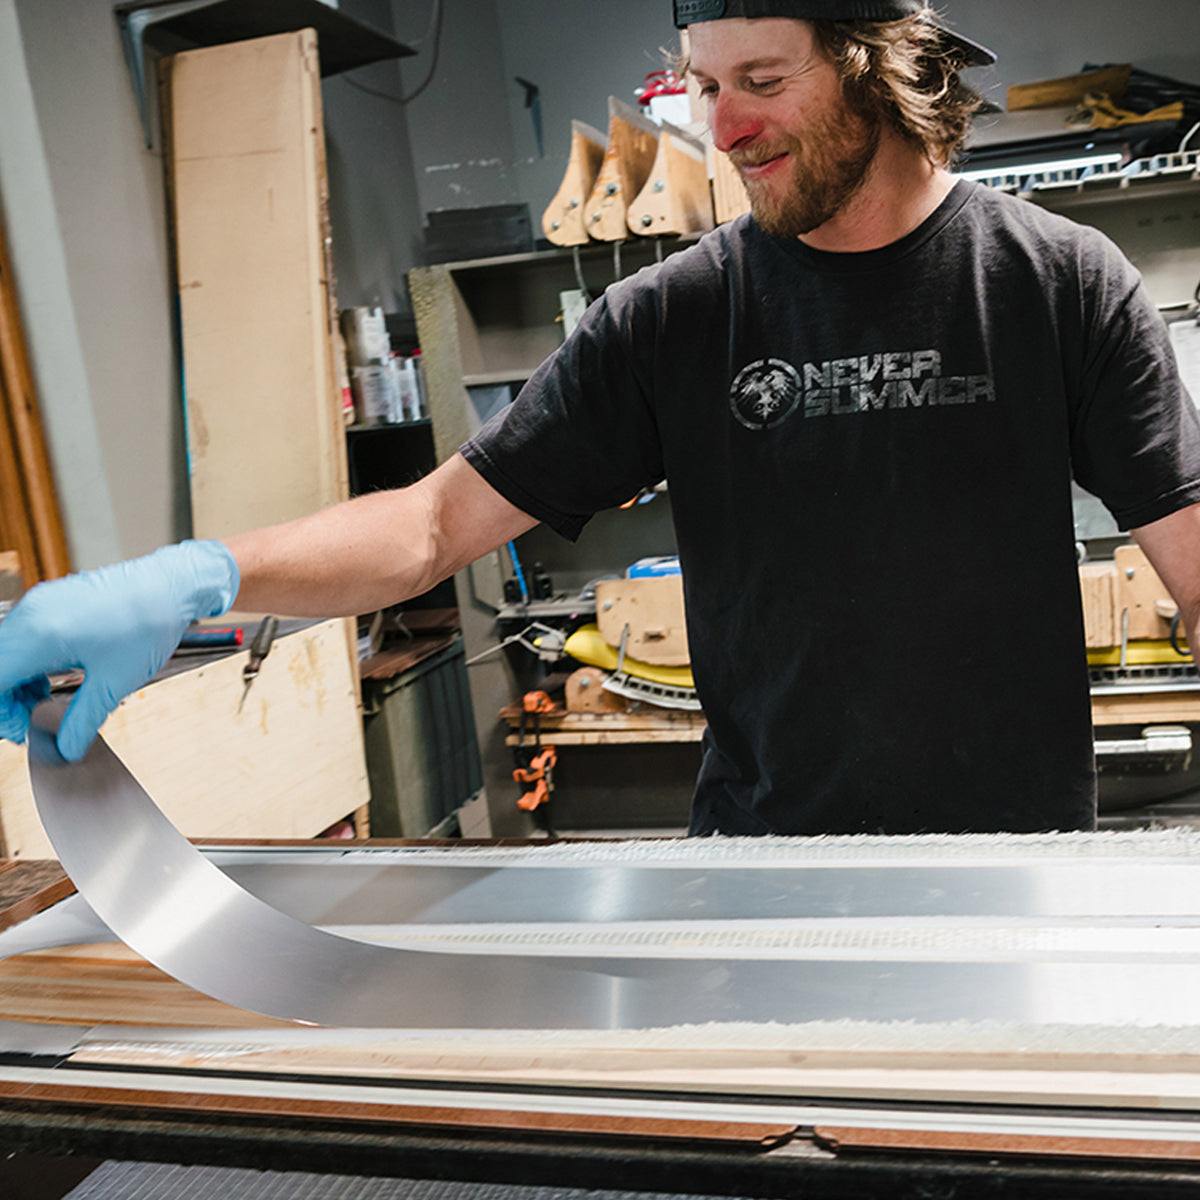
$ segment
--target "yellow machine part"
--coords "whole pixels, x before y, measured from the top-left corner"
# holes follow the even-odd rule
[[[1178,654],[1168,639],[1131,641],[1127,643],[1125,661],[1127,665],[1135,666],[1185,663],[1191,660]],[[1119,646],[1110,648],[1088,649],[1088,662],[1090,666],[1118,666],[1121,661],[1121,650]],[[1181,638],[1181,647],[1186,649],[1186,644]]]
[[[565,642],[565,652],[583,663],[611,671],[617,670],[619,658],[618,651],[603,638],[596,625],[585,625],[576,630]],[[695,688],[690,667],[670,667],[653,665],[631,658],[627,655],[624,661],[624,671],[632,676],[670,687]]]

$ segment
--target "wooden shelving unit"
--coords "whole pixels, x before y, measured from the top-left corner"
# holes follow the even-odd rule
[[[483,423],[471,390],[509,386],[513,395],[562,341],[561,293],[579,289],[581,277],[593,298],[615,279],[611,245],[581,247],[578,260],[570,250],[553,250],[417,268],[409,276],[420,341],[437,462],[447,460]],[[526,622],[559,618],[587,609],[574,593],[586,579],[616,573],[641,556],[675,550],[666,500],[637,510],[596,516],[578,547],[568,547],[545,530],[534,531],[517,544],[526,565],[554,554],[556,598],[523,606],[504,605],[503,581],[512,571],[507,555],[492,555],[462,572],[455,580],[467,658],[475,718],[494,834],[507,837],[529,832],[527,818],[514,807],[519,791],[512,779],[513,759],[508,730],[498,713],[540,682],[542,665],[524,649],[494,652],[500,640]],[[703,727],[639,715],[621,729],[608,722],[592,727],[571,722],[552,733],[545,724],[543,741],[562,746],[603,746],[619,752],[668,743],[689,751],[699,740]],[[695,238],[671,238],[658,247],[651,238],[622,245],[622,278],[693,242]],[[673,807],[691,791],[696,763],[690,755],[675,781],[648,789],[651,805],[656,792],[671,791]],[[629,787],[635,787],[637,771],[629,771]]]

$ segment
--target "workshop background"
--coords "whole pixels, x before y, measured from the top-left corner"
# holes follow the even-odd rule
[[[677,632],[675,608],[656,610],[654,634],[627,615],[631,598],[672,593],[669,493],[596,517],[577,548],[538,530],[401,610],[349,622],[241,617],[243,645],[191,646],[111,717],[103,736],[172,822],[222,868],[302,923],[438,954],[421,978],[324,970],[280,1033],[229,1003],[272,990],[276,959],[246,954],[243,922],[211,904],[239,948],[209,997],[159,974],[84,905],[105,891],[64,873],[34,810],[24,749],[0,741],[0,1194],[6,1200],[192,1195],[563,1200],[702,1190],[731,1195],[1195,1195],[1200,1055],[1195,1023],[1200,677],[1177,645],[1161,584],[1084,495],[1076,498],[1105,832],[1021,839],[816,839],[741,847],[716,839],[610,841],[614,835],[680,833],[697,764],[703,715],[599,688],[648,686],[622,674],[615,641]],[[208,432],[246,444],[245,474],[313,476],[316,502],[404,481],[444,458],[560,338],[576,300],[695,237],[642,237],[491,258],[526,212],[533,241],[567,171],[574,120],[606,130],[613,95],[628,104],[677,43],[666,0],[329,0],[344,15],[416,51],[324,77],[313,122],[312,38],[294,35],[275,61],[306,187],[328,178],[329,267],[317,251],[318,201],[302,217],[309,327],[295,340],[313,404],[262,416],[254,394]],[[239,483],[187,424],[200,370],[282,377],[296,365],[198,322],[238,306],[236,270],[181,278],[180,246],[221,250],[223,205],[169,194],[184,162],[193,187],[220,179],[255,124],[227,96],[254,71],[214,54],[208,83],[151,60],[140,110],[112,0],[0,0],[0,245],[0,399],[9,410],[13,328],[24,340],[71,567],[91,568],[241,519]],[[988,163],[996,182],[1110,231],[1139,265],[1164,313],[1200,343],[1200,127],[1191,116],[1131,179],[1020,167],[1029,130],[1064,126],[1033,109],[1028,121],[981,120],[971,167]],[[1089,64],[1126,64],[1200,93],[1200,7],[1195,0],[948,0],[953,23],[999,55],[969,80],[1002,110],[1016,88],[1076,75]],[[329,298],[352,353],[387,331],[402,419],[364,418],[364,397],[336,412]],[[167,889],[143,847],[120,864],[139,923]],[[346,1029],[320,1009],[359,993],[399,1026]],[[202,149],[164,152],[162,100],[174,105]],[[606,973],[584,954],[608,945],[644,965]],[[22,584],[0,541],[0,618]],[[686,704],[688,690],[665,665],[655,695]],[[556,1028],[565,1001],[584,1013],[576,1030]],[[75,841],[91,851],[105,835],[79,821]],[[574,709],[540,691],[569,669],[563,692]],[[749,961],[714,973],[700,952]],[[554,953],[500,976],[511,957]],[[549,844],[553,832],[607,835]],[[184,949],[198,921],[177,919]]]
[[[336,307],[386,313],[393,348],[409,356],[421,340],[426,388],[423,428],[386,437],[351,425],[348,472],[351,491],[402,482],[446,457],[491,405],[503,402],[559,330],[530,319],[518,363],[467,363],[457,340],[437,337],[439,302],[458,286],[488,355],[505,329],[504,296],[525,315],[585,275],[592,290],[654,258],[650,237],[609,245],[588,246],[583,269],[562,249],[553,271],[444,275],[448,217],[466,212],[525,211],[540,242],[541,217],[563,182],[574,120],[607,130],[612,95],[629,104],[678,43],[666,0],[422,0],[341,0],[338,11],[417,51],[324,77],[320,87]],[[110,0],[0,0],[0,199],[23,328],[72,568],[89,568],[189,536],[227,532],[197,519],[195,480],[189,478],[180,317],[159,104],[151,86],[145,130]],[[425,638],[429,653],[364,672],[366,758],[376,833],[419,835],[431,831],[508,835],[551,830],[550,811],[521,813],[512,744],[530,732],[498,714],[539,684],[557,645],[539,621],[561,631],[594,579],[673,552],[668,496],[626,514],[600,514],[578,550],[537,529],[516,547],[536,599],[566,597],[567,611],[504,603],[521,570],[504,556],[419,604],[400,632]],[[972,70],[969,81],[1003,110],[1010,87],[1075,75],[1087,65],[1117,63],[1200,87],[1200,7],[1190,0],[1060,2],[956,0],[948,13],[954,24],[998,53],[996,67]],[[553,820],[556,831],[679,831],[699,758],[699,723],[678,716],[670,726],[561,745]],[[1184,290],[1168,272],[1151,283],[1159,304],[1190,300],[1200,251],[1194,182],[1152,211],[1129,204],[1114,218],[1131,226],[1129,238],[1108,229],[1144,269],[1170,257]],[[354,809],[366,825],[363,747],[357,746],[313,793],[347,787],[342,813],[285,800],[282,782],[260,794],[263,824],[247,826],[234,813],[185,832],[310,836]],[[1147,747],[1141,712],[1107,720],[1135,767],[1106,777],[1108,807],[1124,811],[1133,792],[1171,796],[1182,784],[1158,775],[1191,764],[1191,742],[1162,711],[1154,719],[1170,736]],[[317,741],[297,722],[291,749],[245,736],[244,754],[332,762],[345,730],[326,720]],[[167,700],[165,688],[141,716],[134,701],[121,707],[134,761],[140,736],[148,761]],[[9,855],[39,847],[35,823],[20,824],[9,801],[0,846]],[[284,423],[260,422],[252,435],[260,448],[295,435]],[[175,699],[178,755],[195,710]],[[482,789],[486,802],[466,820],[450,819]],[[339,658],[323,629],[324,671]],[[447,363],[461,354],[464,366],[447,387]],[[336,687],[358,698],[354,679],[336,675]],[[413,310],[416,292],[427,297],[423,322]],[[251,695],[271,696],[269,672]],[[296,475],[314,469],[297,450]],[[240,688],[239,666],[230,664],[230,687]],[[176,770],[182,789],[190,770],[185,760]],[[260,775],[283,780],[263,759]],[[309,655],[319,635],[305,633]]]
[[[146,149],[109,0],[0,0],[0,188],[74,567],[86,568],[147,551],[190,532],[160,150]],[[424,216],[439,209],[524,202],[538,218],[561,181],[573,118],[604,129],[610,93],[627,99],[661,63],[660,48],[676,45],[667,0],[446,0],[437,71],[427,90],[406,107],[393,101],[419,84],[429,65],[429,52],[326,79],[322,85],[339,305],[381,304],[388,312],[408,307],[404,273],[420,263]],[[1126,62],[1189,82],[1200,81],[1200,7],[1188,0],[1154,0],[1134,7],[1120,0],[1005,1],[955,0],[949,15],[959,27],[998,53],[998,64],[973,76],[1001,102],[1007,85],[1074,74],[1086,63]],[[340,9],[408,43],[425,35],[431,3],[343,0]],[[546,157],[540,158],[518,76],[539,86]],[[355,82],[384,92],[392,101],[359,91]]]

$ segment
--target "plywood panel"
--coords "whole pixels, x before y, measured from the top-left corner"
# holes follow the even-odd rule
[[[1114,552],[1115,572],[1115,599],[1116,617],[1119,626],[1124,613],[1128,612],[1128,636],[1130,640],[1145,639],[1162,639],[1169,636],[1171,621],[1160,614],[1159,601],[1171,602],[1170,593],[1149,562],[1143,550],[1135,545],[1121,546]]]
[[[666,666],[686,666],[690,663],[681,575],[602,581],[596,584],[597,623],[606,643],[619,648],[624,631],[629,628],[626,651],[629,657],[650,664]]]
[[[1082,565],[1079,570],[1085,630],[1086,647],[1100,649],[1114,646],[1120,643],[1120,623],[1116,609],[1116,587],[1117,567],[1112,563],[1105,562]]]
[[[104,725],[103,735],[164,812],[185,835],[197,837],[312,837],[369,800],[355,673],[347,652],[342,620],[330,620],[278,639],[239,712],[245,651],[152,683],[126,699]],[[29,785],[24,748],[0,741],[0,851],[6,858],[54,857],[37,817]]]
[[[303,515],[347,497],[348,485],[341,405],[334,371],[332,307],[326,265],[326,176],[316,37],[310,30],[179,54],[169,68],[172,185],[182,326],[194,534],[203,537],[220,537]]]

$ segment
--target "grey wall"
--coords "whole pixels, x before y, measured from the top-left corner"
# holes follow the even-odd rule
[[[514,198],[529,204],[535,225],[557,189],[566,163],[572,118],[606,129],[608,95],[613,94],[631,103],[646,74],[663,65],[664,53],[679,49],[668,0],[448,0],[445,42],[471,54],[462,69],[441,65],[434,85],[412,109],[413,118],[437,111],[437,130],[414,131],[413,144],[423,209],[454,206],[473,195],[472,203],[499,203]],[[1008,85],[1076,73],[1088,62],[1130,62],[1145,69],[1200,83],[1200,5],[1193,0],[1149,0],[1135,7],[1124,0],[948,0],[937,5],[964,32],[998,51],[997,66],[973,72],[973,84],[1001,103]],[[540,85],[546,156],[539,160],[531,120],[516,75]],[[393,0],[400,36],[419,36],[430,7]],[[439,165],[471,159],[506,161],[481,170],[437,173]],[[496,128],[500,98],[507,104],[507,132],[482,134]],[[470,69],[479,70],[477,86],[464,85]],[[493,186],[487,192],[477,186],[483,173]],[[486,43],[498,26],[498,42]]]
[[[510,78],[499,52],[502,36],[494,0],[445,0],[436,72],[429,86],[406,106],[422,212],[510,203],[518,199],[513,144],[507,101],[510,89],[521,90]],[[432,39],[426,40],[433,0],[414,4],[406,0],[393,0],[397,37],[409,44],[420,43],[418,56],[404,61],[400,69],[406,95],[411,95],[426,78],[433,55]]]
[[[936,6],[964,33],[989,46],[999,54],[996,66],[977,75],[996,86],[996,98],[1003,103],[1003,87],[1078,73],[1086,63],[1125,63],[1200,84],[1200,6],[1191,0],[1147,0],[1133,5],[1126,0],[1002,0],[948,0]]]
[[[182,436],[165,243],[165,219],[160,160],[144,149],[110,3],[105,0],[15,0],[19,42],[31,91],[34,124],[25,143],[26,153],[0,162],[15,268],[73,560],[79,565],[142,551],[171,538],[186,520],[181,488]],[[36,187],[36,142],[45,156],[44,193],[30,213],[30,187]],[[23,119],[6,106],[0,122]],[[52,279],[62,284],[53,295],[45,290]]]
[[[409,308],[406,281],[407,270],[420,261],[421,212],[406,114],[402,106],[400,73],[395,62],[382,62],[324,80],[322,90],[325,125],[335,277],[339,306],[378,305],[391,312]],[[390,0],[341,0],[339,9],[383,32],[394,33]]]

